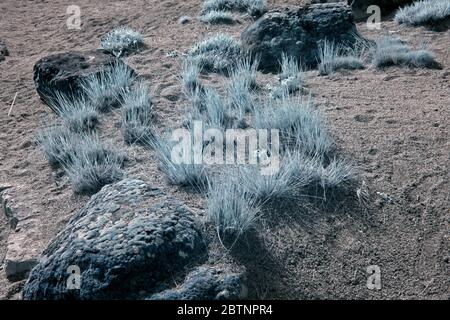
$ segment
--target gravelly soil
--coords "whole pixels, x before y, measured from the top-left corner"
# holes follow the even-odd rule
[[[399,35],[416,47],[425,41],[444,66],[444,70],[412,70],[396,68],[379,71],[372,69],[320,78],[315,70],[307,73],[308,87],[316,98],[342,153],[359,165],[362,176],[373,193],[383,192],[393,200],[385,204],[380,197],[374,196],[367,209],[346,205],[332,213],[305,217],[297,209],[280,213],[266,224],[265,230],[249,249],[243,243],[230,254],[248,268],[251,298],[326,299],[450,299],[449,204],[449,167],[450,153],[449,130],[450,108],[450,31],[434,32],[421,28],[405,29],[388,20],[382,24],[382,30],[368,31],[364,23],[358,24],[358,29],[372,40],[386,34]],[[160,128],[177,127],[187,104],[179,84],[181,53],[206,36],[218,32],[226,32],[236,36],[251,21],[244,17],[236,26],[206,26],[195,20],[200,10],[201,0],[175,1],[98,1],[78,0],[82,15],[82,30],[67,30],[67,1],[23,1],[3,0],[0,5],[0,39],[6,41],[10,54],[0,65],[0,128],[0,184],[23,185],[27,193],[27,206],[32,206],[40,222],[41,243],[46,243],[59,231],[73,212],[87,201],[86,197],[74,196],[66,179],[55,175],[33,142],[36,130],[56,121],[49,109],[37,98],[32,79],[33,65],[39,58],[57,52],[98,48],[100,37],[114,27],[125,24],[139,29],[144,35],[148,48],[139,54],[125,59],[148,82],[154,91]],[[104,117],[102,132],[105,140],[123,146],[132,160],[126,169],[129,175],[145,179],[185,202],[201,217],[204,212],[204,201],[199,195],[169,186],[159,171],[153,154],[138,147],[126,147],[117,129],[118,114]],[[22,282],[10,283],[0,268],[0,298],[19,298]],[[379,265],[382,275],[382,290],[368,290],[366,268],[370,265]],[[0,262],[4,257],[9,229],[4,216],[0,214]],[[185,26],[176,22],[183,14],[194,18]],[[268,1],[271,8],[299,1]],[[205,83],[219,84],[220,79],[213,76],[204,78]],[[274,82],[274,75],[261,75],[261,82]],[[16,92],[17,98],[9,115],[10,107]],[[175,50],[179,57],[168,54]]]

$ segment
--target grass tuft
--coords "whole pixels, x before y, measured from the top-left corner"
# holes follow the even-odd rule
[[[66,128],[60,126],[56,126],[40,131],[38,134],[37,140],[50,164],[55,167],[62,167],[68,176],[75,192],[81,194],[91,194],[97,192],[105,185],[119,180],[123,177],[122,167],[125,160],[124,156],[114,148],[104,145],[97,136],[93,136],[74,132]]]
[[[396,13],[395,17],[395,21],[400,24],[404,24],[408,26],[432,26],[437,25],[445,20],[450,18],[450,2],[447,0],[422,0],[414,2],[410,5],[400,8]]]
[[[280,136],[282,149],[290,149],[295,148],[301,150],[304,154],[316,156],[321,158],[331,153],[334,145],[333,140],[323,125],[323,121],[320,112],[314,108],[314,101],[310,98],[290,98],[285,96],[280,99],[268,101],[266,106],[255,111],[255,126],[259,129],[278,129]]]
[[[282,58],[280,62],[281,72],[279,79],[280,83],[273,89],[272,94],[272,98],[278,99],[289,95],[294,93],[298,91],[303,87],[304,83],[304,76],[302,68],[300,63],[293,57],[291,57],[283,53]]]
[[[112,53],[118,57],[135,52],[142,48],[144,46],[144,42],[142,34],[128,27],[120,27],[111,31],[102,37],[101,42],[102,48]]]
[[[253,227],[259,215],[261,210],[259,205],[253,196],[245,189],[240,181],[231,175],[227,175],[220,181],[215,181],[209,185],[207,199],[208,206],[207,213],[209,221],[215,225],[218,234],[220,238],[226,238],[231,237],[236,239]]]
[[[230,12],[213,10],[201,15],[199,18],[200,21],[204,23],[213,24],[234,24],[236,21],[232,14]]]
[[[245,58],[237,63],[236,67],[228,73],[231,75],[230,80],[226,88],[227,97],[229,101],[230,108],[234,111],[235,115],[239,120],[240,122],[244,121],[245,113],[254,111],[255,105],[254,93],[257,88],[257,83],[256,79],[259,60],[254,60],[252,63],[249,58]]]
[[[147,87],[143,82],[139,82],[123,95],[123,99],[121,111],[122,118],[121,129],[125,142],[129,144],[138,143],[146,143],[154,134],[153,123],[155,116],[152,100]]]
[[[251,16],[256,18],[262,16],[267,10],[267,0],[206,0],[203,4],[202,13],[204,14],[208,12],[215,11],[232,11],[247,12]]]
[[[112,147],[104,145],[98,137],[86,137],[74,148],[75,152],[69,161],[62,163],[64,169],[69,178],[75,193],[80,194],[93,194],[99,191],[105,185],[113,183],[122,179],[124,175],[122,169],[125,158],[121,153]]]
[[[323,190],[335,190],[350,184],[354,181],[356,176],[356,172],[355,168],[352,163],[347,160],[343,159],[332,159],[332,161],[325,167],[320,170],[320,185]]]
[[[318,68],[320,75],[329,75],[342,70],[353,70],[364,69],[364,62],[361,57],[355,55],[348,49],[344,47],[337,45],[333,42],[325,40],[322,46],[320,46],[319,53],[319,60],[320,62]]]
[[[203,91],[203,87],[200,80],[200,76],[202,67],[197,60],[193,59],[186,59],[183,63],[182,73],[181,80],[184,90],[185,95],[191,100],[199,93]]]
[[[188,52],[189,59],[194,59],[199,66],[202,66],[202,70],[215,72],[224,73],[231,69],[235,66],[241,55],[241,46],[239,42],[228,35],[222,34],[218,34],[197,44]]]
[[[80,144],[82,140],[82,135],[76,133],[63,126],[54,126],[39,131],[37,135],[37,142],[50,164],[55,167],[60,167],[63,163],[67,163],[72,160],[76,152],[75,150],[76,146]]]
[[[95,130],[99,123],[99,115],[97,111],[88,100],[83,97],[70,97],[58,91],[52,94],[52,98],[49,101],[50,108],[61,117],[64,127],[65,127],[75,132],[91,132]]]
[[[208,127],[215,128],[231,128],[233,124],[233,119],[229,111],[228,105],[226,103],[222,98],[217,91],[211,88],[205,90],[204,102],[206,109],[206,123]]]
[[[208,177],[204,165],[198,164],[177,163],[173,157],[174,147],[176,142],[170,141],[169,139],[155,135],[155,137],[148,142],[157,153],[159,160],[159,169],[165,173],[170,184],[186,187],[191,187],[197,191],[201,191],[205,190],[208,184]],[[190,147],[190,144],[184,147]]]
[[[107,112],[114,108],[119,107],[123,92],[125,92],[130,89],[135,78],[133,70],[123,63],[118,63],[112,65],[104,70],[98,75],[90,75],[82,82],[81,87],[86,96],[87,100],[89,100],[93,107],[100,112]]]
[[[376,42],[376,46],[373,52],[373,64],[378,68],[382,68],[392,66],[400,66],[414,68],[423,68],[440,69],[441,65],[436,60],[434,55],[429,51],[424,49],[418,50],[412,50],[405,42],[398,38],[388,37],[383,37]]]

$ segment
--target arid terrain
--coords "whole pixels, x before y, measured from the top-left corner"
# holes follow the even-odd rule
[[[372,195],[364,207],[343,204],[334,211],[304,217],[287,214],[288,219],[273,218],[259,240],[246,239],[248,243],[260,243],[256,248],[243,244],[228,254],[247,269],[250,299],[450,299],[450,169],[450,31],[436,32],[422,27],[410,28],[400,26],[389,18],[382,22],[380,30],[368,30],[365,23],[357,23],[358,31],[370,40],[386,35],[400,36],[415,48],[426,43],[443,66],[443,70],[413,69],[395,67],[379,70],[372,68],[319,77],[317,70],[307,71],[307,87],[318,103],[341,153],[353,160]],[[151,87],[158,115],[157,124],[158,128],[176,128],[180,125],[187,103],[179,80],[183,54],[197,42],[212,34],[223,32],[238,38],[242,30],[253,21],[247,17],[234,25],[207,25],[196,20],[201,8],[201,0],[163,0],[107,1],[79,0],[75,3],[59,0],[22,1],[2,0],[0,4],[0,38],[8,47],[9,55],[0,65],[0,147],[0,188],[12,187],[18,190],[16,201],[21,210],[27,211],[33,236],[16,245],[41,252],[74,213],[88,201],[88,196],[75,196],[66,177],[57,174],[50,166],[35,142],[36,131],[55,122],[55,116],[37,95],[33,80],[33,66],[41,57],[60,52],[100,48],[100,37],[117,26],[127,25],[141,31],[147,46],[144,50],[124,59]],[[206,203],[202,196],[168,184],[164,176],[158,169],[155,154],[141,147],[125,145],[118,129],[119,113],[108,115],[101,128],[102,137],[123,149],[131,159],[126,168],[126,175],[142,179],[184,202],[202,219]],[[20,299],[24,280],[10,282],[0,266],[0,299]],[[69,30],[66,25],[67,5],[76,4],[81,8],[81,30]],[[0,215],[0,264],[4,260],[10,228],[3,211]],[[381,290],[369,290],[367,286],[367,266],[380,266],[382,286]],[[290,5],[297,5],[302,1],[286,0],[269,0],[269,9]],[[263,84],[274,83],[274,74],[260,74],[257,79]],[[217,75],[203,76],[205,83],[218,84],[222,80]],[[181,16],[192,17],[185,25],[178,23]],[[221,260],[220,254],[212,254],[210,260]]]

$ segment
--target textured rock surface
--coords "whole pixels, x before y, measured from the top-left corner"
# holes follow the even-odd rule
[[[206,254],[204,242],[190,211],[174,199],[162,196],[160,191],[139,180],[126,179],[118,183],[106,186],[71,218],[66,228],[52,241],[44,252],[39,264],[33,269],[25,286],[23,295],[25,299],[116,299],[137,298],[143,294],[151,294],[154,287],[177,272],[182,271],[189,263],[198,263]],[[69,274],[68,269],[71,265],[80,269],[80,289],[68,289]]]
[[[382,15],[386,15],[390,13],[401,6],[415,2],[413,0],[348,0],[349,5],[351,5],[355,16],[357,20],[361,20],[366,18],[374,12],[367,13],[367,8],[372,5],[376,5],[380,7]]]
[[[261,56],[260,68],[265,71],[274,71],[278,69],[281,58],[283,52],[300,60],[304,65],[312,67],[317,66],[317,50],[324,39],[350,45],[355,41],[354,35],[357,31],[354,22],[351,8],[344,3],[331,3],[329,4],[314,4],[309,6],[270,11],[244,30],[241,35],[243,49],[248,51],[254,56]]]
[[[0,62],[4,60],[5,60],[6,55],[7,56],[9,56],[9,52],[5,43],[1,40],[0,41]]]
[[[82,52],[71,52],[61,53],[42,58],[34,65],[34,80],[36,89],[38,93],[44,101],[48,102],[48,95],[57,90],[67,94],[71,94],[78,95],[80,88],[80,82],[87,76],[94,74],[98,74],[103,70],[114,64],[123,63],[122,61],[103,50],[93,50]]]
[[[245,284],[245,277],[243,272],[233,272],[229,266],[221,265],[216,266],[201,266],[190,272],[183,284],[174,289],[167,290],[154,295],[149,299],[156,300],[233,300],[246,298],[247,294],[247,288]]]
[[[39,255],[39,244],[41,240],[38,220],[38,216],[34,211],[23,203],[29,203],[24,198],[26,195],[21,186],[7,187],[1,194],[2,213],[6,215],[10,230],[7,240],[7,247],[4,261],[6,276],[11,280],[19,280],[24,279],[29,271],[37,264]]]

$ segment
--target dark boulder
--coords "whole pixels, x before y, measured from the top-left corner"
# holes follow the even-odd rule
[[[304,65],[310,67],[316,67],[318,49],[325,39],[340,44],[351,46],[356,40],[357,32],[351,9],[348,5],[341,3],[331,3],[327,4],[315,4],[307,6],[270,11],[244,30],[241,35],[242,47],[254,57],[260,57],[260,69],[267,72],[277,71],[279,67],[279,62],[283,53],[297,58]]]
[[[219,265],[213,266],[201,266],[190,272],[185,281],[181,285],[176,288],[167,290],[152,296],[150,300],[234,300],[246,298],[247,292],[247,288],[245,284],[245,277],[243,271],[230,271],[233,269],[229,266]]]
[[[64,230],[53,239],[44,252],[39,264],[32,270],[23,292],[24,299],[134,299],[147,297],[156,291],[160,284],[169,280],[178,272],[184,273],[188,265],[201,262],[206,255],[206,246],[190,211],[174,199],[164,196],[157,188],[153,188],[139,180],[125,179],[118,183],[106,186],[72,217]],[[70,274],[75,271],[75,276]]]
[[[363,20],[370,16],[373,12],[366,13],[369,6],[376,5],[380,7],[382,16],[385,16],[391,13],[395,10],[402,6],[413,3],[416,0],[348,0],[349,5],[351,5],[354,15],[357,21]]]
[[[49,103],[52,96],[57,91],[70,96],[77,96],[81,94],[80,84],[88,76],[97,75],[116,64],[123,64],[124,62],[110,54],[104,50],[93,50],[82,52],[71,52],[61,53],[45,57],[39,60],[34,67],[34,79],[36,90],[44,102]]]
[[[5,60],[6,55],[7,56],[9,56],[9,52],[5,43],[1,40],[0,41],[0,62],[4,60]]]

